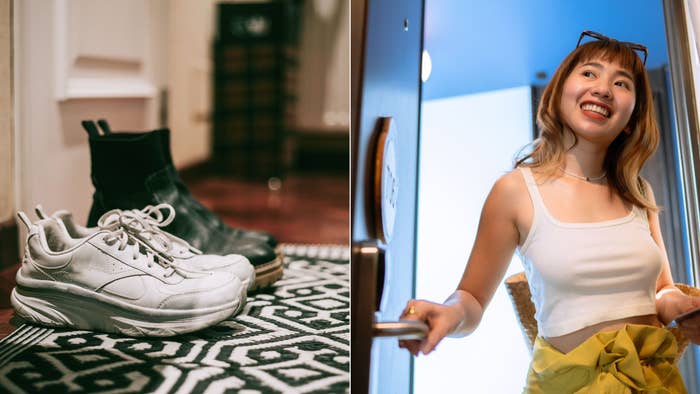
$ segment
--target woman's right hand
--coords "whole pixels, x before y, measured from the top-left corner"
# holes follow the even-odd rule
[[[400,317],[403,320],[419,320],[424,322],[429,326],[429,331],[425,339],[419,340],[399,340],[399,347],[407,349],[413,356],[418,356],[420,351],[426,355],[433,351],[443,338],[455,331],[464,318],[464,310],[455,304],[449,305],[441,304],[423,300],[409,300],[405,308]]]

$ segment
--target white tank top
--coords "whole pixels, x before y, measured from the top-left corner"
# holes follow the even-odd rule
[[[626,217],[599,222],[585,223],[560,222],[553,217],[544,204],[535,181],[529,168],[520,167],[533,204],[533,221],[525,242],[518,250],[524,265],[536,311],[539,335],[546,337],[561,336],[598,323],[627,317],[656,314],[655,299],[657,279],[661,271],[663,257],[660,249],[651,236],[645,210],[635,206]]]

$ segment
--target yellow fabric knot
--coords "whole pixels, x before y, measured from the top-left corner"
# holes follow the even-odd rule
[[[553,347],[542,338],[538,337],[535,342],[526,393],[545,393],[549,394],[582,393],[625,394],[637,393],[672,394],[687,393],[679,372],[673,361],[677,351],[677,345],[674,336],[666,329],[645,325],[627,325],[619,330],[602,332],[591,337],[567,354],[562,353]]]

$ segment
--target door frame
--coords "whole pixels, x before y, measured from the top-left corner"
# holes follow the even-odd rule
[[[697,99],[694,82],[689,39],[689,21],[684,0],[663,0],[663,5],[669,62],[674,121],[676,127],[682,194],[681,198],[683,206],[685,227],[687,236],[686,245],[688,252],[688,282],[697,286],[700,282],[700,133],[698,127]],[[700,355],[697,347],[692,347],[694,357],[683,365],[686,386],[690,392],[697,392],[700,387],[697,361]]]
[[[668,50],[674,112],[677,133],[681,175],[684,191],[683,195],[688,233],[688,245],[690,253],[691,271],[695,284],[700,283],[700,133],[694,131],[698,130],[697,98],[694,86],[688,27],[688,21],[683,0],[664,0],[663,2]]]

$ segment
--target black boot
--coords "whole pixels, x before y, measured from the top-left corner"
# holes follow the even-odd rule
[[[87,225],[94,226],[101,215],[112,209],[141,209],[147,205],[166,203],[172,205],[176,212],[175,220],[164,229],[185,240],[205,253],[223,255],[234,253],[242,255],[249,259],[256,271],[256,287],[267,286],[282,277],[282,259],[274,251],[277,241],[270,235],[262,232],[232,229],[197,201],[182,182],[173,166],[169,146],[169,129],[162,129],[141,133],[112,132],[106,122],[100,122],[105,132],[102,136],[93,121],[83,121],[83,127],[88,130],[92,162],[92,180],[95,191]]]
[[[161,144],[161,151],[164,159],[170,172],[170,175],[176,186],[179,192],[185,195],[191,209],[199,214],[203,220],[207,222],[210,228],[214,228],[227,234],[235,239],[244,238],[266,243],[271,247],[279,254],[278,241],[273,235],[262,231],[233,228],[224,223],[219,217],[214,214],[193,197],[175,169],[171,154],[169,129],[159,129],[152,132],[158,134]],[[151,132],[142,133],[124,132],[112,132],[111,128],[106,120],[101,119],[97,122],[105,136],[125,136],[146,134]]]

